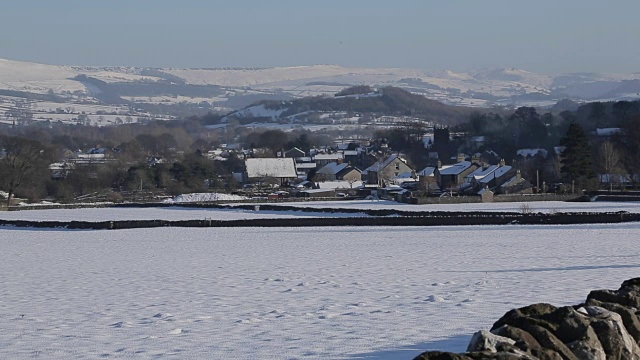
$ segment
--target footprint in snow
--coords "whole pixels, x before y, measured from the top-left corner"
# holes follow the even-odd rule
[[[425,302],[443,302],[445,299],[443,297],[436,295],[431,295],[424,299]]]

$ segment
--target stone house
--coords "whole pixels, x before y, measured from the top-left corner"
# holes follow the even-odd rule
[[[411,172],[414,170],[407,164],[407,161],[398,155],[394,154],[381,159],[366,169],[362,173],[362,180],[367,182],[367,184],[372,184],[385,185],[388,183],[392,182],[392,179],[402,173]]]
[[[361,172],[356,168],[351,166],[347,163],[342,163],[332,162],[319,169],[316,173],[315,179],[318,181],[334,181],[338,180],[353,181],[353,182],[360,181],[361,177]]]
[[[435,170],[435,175],[440,188],[444,191],[456,191],[464,182],[464,178],[480,166],[469,161],[459,161],[457,164],[442,166],[439,161],[438,166]]]

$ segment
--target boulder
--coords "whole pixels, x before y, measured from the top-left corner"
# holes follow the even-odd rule
[[[577,310],[591,317],[591,326],[600,341],[608,359],[618,360],[619,359],[640,359],[640,350],[636,342],[627,331],[619,314],[597,306],[586,306]]]
[[[414,360],[473,360],[472,358],[459,354],[452,353],[448,352],[433,351],[429,351],[421,354],[414,358]]]
[[[625,327],[628,332],[634,339],[636,343],[640,342],[640,321],[636,313],[636,309],[627,307],[614,303],[603,302],[593,299],[589,299],[585,305],[589,305],[601,307],[614,312],[620,315]]]
[[[505,344],[509,345],[513,345],[517,342],[515,340],[497,335],[486,330],[482,330],[477,332],[473,335],[467,348],[467,352],[480,352],[485,351],[498,352],[500,347],[501,349]]]
[[[614,303],[639,309],[640,307],[640,278],[635,278],[624,281],[619,289],[615,291],[609,290],[595,290],[590,293],[587,298],[587,302],[591,299],[597,300],[603,302]]]
[[[541,326],[553,332],[557,329],[557,325],[543,319],[542,320],[543,315],[547,315],[552,313],[558,309],[554,306],[549,304],[540,303],[521,308],[510,310],[492,326],[491,331],[505,325],[509,325],[523,329],[529,326]]]

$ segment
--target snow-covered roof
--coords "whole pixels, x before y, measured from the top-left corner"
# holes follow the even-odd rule
[[[418,176],[422,176],[433,177],[435,172],[436,167],[427,167],[417,173]]]
[[[316,163],[296,163],[296,165],[295,165],[297,169],[311,169],[316,168]]]
[[[612,136],[616,134],[621,132],[621,129],[619,128],[597,128],[596,131],[596,135],[600,137],[605,136]]]
[[[480,167],[469,174],[465,176],[465,179],[472,179],[479,180],[487,176],[497,170],[500,167],[497,165],[491,165],[484,169]]]
[[[489,183],[492,179],[499,178],[505,174],[513,168],[510,166],[501,166],[493,172],[492,172],[491,176],[486,176],[478,181],[481,182],[479,183],[485,184]]]
[[[356,150],[344,150],[343,152],[344,156],[356,156],[358,155],[358,151]]]
[[[330,174],[334,175],[345,169],[345,168],[349,166],[349,164],[347,163],[343,163],[339,164],[335,162],[331,162],[321,168],[317,171],[317,173],[324,174]]]
[[[384,169],[391,163],[395,160],[397,159],[401,161],[406,164],[406,160],[399,156],[395,154],[393,154],[386,158],[378,161],[363,171],[363,173],[371,171],[378,172]]]
[[[301,192],[310,194],[317,193],[324,193],[332,190],[336,190],[333,188],[322,188],[318,189],[314,189],[302,190]]]
[[[554,146],[554,151],[556,155],[561,155],[564,151],[567,148],[564,146],[556,146],[555,148]]]
[[[443,175],[457,175],[468,169],[472,164],[468,161],[462,161],[450,166],[444,167],[440,169],[440,174]]]
[[[318,154],[313,157],[314,160],[334,160],[343,159],[343,154],[341,153],[334,153],[330,154]]]
[[[538,148],[534,149],[523,149],[517,150],[517,155],[525,157],[532,157],[538,155],[536,154],[540,154],[544,157],[546,157],[548,152],[544,149]]]
[[[391,180],[397,184],[401,184],[405,182],[411,182],[416,180],[411,176],[413,176],[413,172],[411,171],[407,171],[409,172],[404,172],[399,174]]]
[[[248,178],[266,177],[287,178],[293,178],[297,177],[295,164],[293,158],[250,158],[245,161]]]

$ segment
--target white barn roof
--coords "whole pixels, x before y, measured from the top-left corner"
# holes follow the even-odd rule
[[[296,167],[293,158],[248,158],[245,163],[247,171],[247,176],[250,178],[266,177],[285,178],[293,178],[297,177]]]

